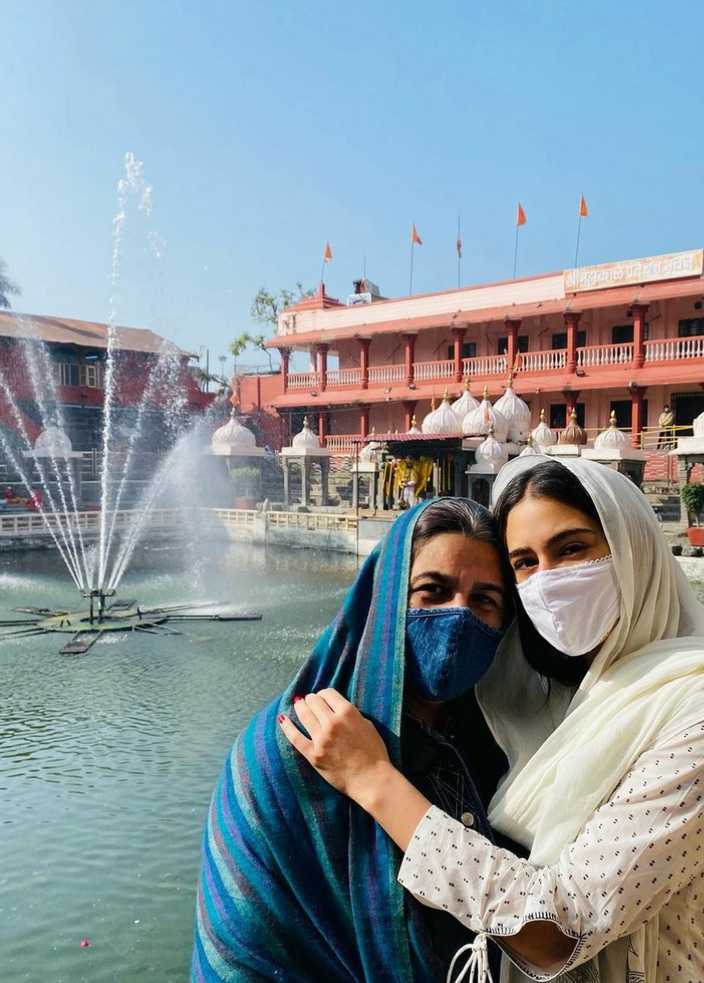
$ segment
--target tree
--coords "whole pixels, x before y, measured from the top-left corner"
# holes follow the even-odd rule
[[[277,325],[280,312],[285,308],[313,294],[313,289],[306,290],[299,281],[294,290],[281,289],[275,294],[262,287],[257,292],[250,308],[250,315],[254,321],[266,328],[275,329]],[[267,356],[270,370],[273,371],[271,352],[266,346],[267,334],[254,335],[244,331],[231,343],[229,350],[236,359],[250,346],[260,350]]]
[[[0,308],[11,308],[11,303],[9,299],[9,295],[13,294],[17,295],[21,294],[21,290],[19,286],[6,275],[7,264],[4,260],[0,259]]]

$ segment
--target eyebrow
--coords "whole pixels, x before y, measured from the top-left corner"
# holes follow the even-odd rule
[[[550,547],[557,545],[562,541],[576,534],[587,533],[592,535],[596,535],[595,529],[587,527],[573,527],[557,533],[548,539],[545,546]],[[512,559],[519,556],[524,556],[535,552],[531,547],[520,547],[509,552],[509,558]]]
[[[417,580],[424,579],[431,579],[447,583],[456,584],[456,578],[441,572],[432,570],[418,573],[411,578],[411,588]],[[503,598],[505,593],[502,586],[494,582],[477,581],[473,585],[472,590],[481,590],[494,592]]]

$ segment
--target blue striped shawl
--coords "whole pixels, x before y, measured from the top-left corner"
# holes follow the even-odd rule
[[[390,840],[362,809],[331,788],[287,742],[277,723],[278,713],[292,715],[293,696],[333,686],[355,703],[382,731],[393,763],[399,765],[404,669],[405,622],[413,527],[426,502],[398,517],[385,539],[365,561],[335,620],[324,632],[289,688],[254,718],[235,743],[213,795],[206,824],[197,904],[195,945],[192,966],[192,982],[284,980],[290,983],[321,981],[408,983],[432,979],[432,954],[419,909],[396,881],[400,855]]]

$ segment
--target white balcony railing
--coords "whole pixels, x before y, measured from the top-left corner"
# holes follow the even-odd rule
[[[325,442],[325,446],[333,454],[337,454],[354,455],[357,446],[363,446],[363,438],[358,434],[336,434],[327,436]]]
[[[314,372],[307,372],[305,373],[290,373],[288,377],[288,389],[290,390],[319,388],[320,382],[318,374]]]
[[[566,350],[562,349],[544,351],[519,353],[517,367],[518,372],[538,372],[564,369],[566,365]]]
[[[577,366],[582,367],[594,367],[629,364],[633,359],[633,342],[615,344],[583,347],[577,349]]]
[[[704,357],[704,336],[694,336],[685,338],[663,339],[648,341],[644,344],[646,362],[667,361]]]
[[[471,357],[463,359],[463,374],[471,377],[478,376],[485,376],[506,374],[508,370],[507,363],[507,357],[504,355],[493,355],[491,356],[481,356]]]
[[[362,371],[358,366],[353,368],[331,369],[327,371],[327,387],[344,387],[349,386],[351,387],[360,385],[362,380]]]
[[[373,366],[369,368],[369,384],[386,384],[401,383],[405,380],[406,372],[405,365],[401,364],[387,365]]]
[[[443,360],[439,361],[417,362],[414,366],[414,378],[416,381],[439,380],[452,380],[454,377],[454,360]]]

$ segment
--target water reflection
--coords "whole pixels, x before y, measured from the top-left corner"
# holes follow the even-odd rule
[[[0,876],[0,946],[3,983],[30,981],[45,983],[180,981],[187,975],[201,828],[211,788],[234,736],[252,713],[285,685],[338,605],[356,570],[356,561],[346,556],[232,546],[212,556],[194,555],[187,544],[175,550],[142,549],[120,592],[146,603],[214,598],[265,614],[261,623],[224,624],[206,623],[188,626],[181,637],[108,636],[83,657],[60,657],[57,637],[20,640],[0,647],[0,816],[4,867]],[[39,552],[0,556],[0,598],[3,609],[29,604],[74,606],[76,598],[55,554]],[[92,941],[89,949],[78,946],[84,935]]]

